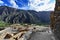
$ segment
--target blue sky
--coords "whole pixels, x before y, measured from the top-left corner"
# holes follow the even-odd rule
[[[29,10],[42,11],[54,11],[55,5],[55,0],[0,0],[0,6],[4,6],[3,5],[11,7],[20,9]]]

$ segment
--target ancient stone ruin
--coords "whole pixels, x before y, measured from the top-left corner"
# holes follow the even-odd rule
[[[53,31],[57,39],[58,37],[58,40],[60,40],[60,0],[56,0],[55,9],[55,11],[51,13],[51,17],[50,15],[51,19],[51,28]]]
[[[29,40],[30,39],[32,34],[36,32],[47,32],[48,29],[49,31],[48,27],[40,26],[36,25],[38,26],[28,25],[24,24],[26,25],[15,24],[11,24],[13,25],[10,25],[10,27],[8,27],[0,31],[0,40]]]
[[[4,29],[1,29],[0,34],[0,40],[25,40],[29,39],[31,34],[32,34],[33,30],[35,30],[34,27],[29,26],[31,25],[23,25],[25,26],[18,24],[12,24],[11,26]]]

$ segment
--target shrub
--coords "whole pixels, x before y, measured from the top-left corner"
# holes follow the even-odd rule
[[[5,22],[3,22],[5,21],[0,21],[0,27],[6,27],[10,24]]]

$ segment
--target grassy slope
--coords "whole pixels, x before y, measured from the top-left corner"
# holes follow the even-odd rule
[[[5,21],[0,21],[0,27],[4,27],[9,26],[9,23],[3,22]]]

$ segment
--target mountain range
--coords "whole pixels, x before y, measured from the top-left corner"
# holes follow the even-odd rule
[[[0,6],[0,22],[1,20],[8,23],[13,23],[11,24],[16,23],[48,23],[46,24],[50,23],[50,15],[51,11],[43,11],[37,12],[33,10],[25,10],[13,8],[6,6]]]

